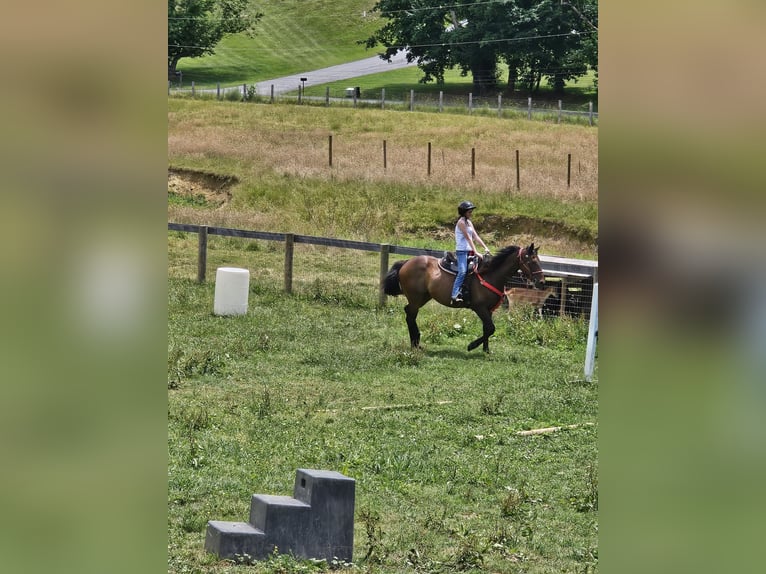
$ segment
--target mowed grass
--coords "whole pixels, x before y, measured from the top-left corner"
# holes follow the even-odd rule
[[[447,70],[443,84],[432,82],[425,84],[420,82],[424,74],[418,67],[410,67],[356,77],[351,80],[342,80],[321,84],[312,84],[310,76],[304,90],[305,97],[324,97],[328,88],[332,97],[344,96],[346,87],[360,87],[360,99],[382,100],[382,89],[389,106],[395,101],[402,101],[409,107],[410,90],[415,91],[416,102],[430,101],[438,105],[439,92],[443,92],[444,105],[461,105],[467,109],[468,95],[474,91],[471,75],[463,76],[458,69]],[[533,104],[535,108],[542,107],[557,108],[558,100],[562,99],[562,108],[571,111],[588,111],[588,104],[593,102],[594,112],[598,112],[598,94],[595,82],[595,74],[591,71],[587,75],[567,83],[563,95],[554,95],[552,88],[544,83],[540,85],[540,90],[533,95]],[[502,96],[501,105],[507,118],[510,107],[527,107],[529,93],[523,89],[517,89],[514,94],[509,95],[506,89],[507,65],[501,63],[498,67],[501,80],[495,93],[479,97],[473,93],[474,112],[486,107],[496,114],[498,102],[498,94]],[[297,90],[289,94],[297,94]]]
[[[190,59],[181,59],[178,69],[183,72],[185,84],[193,81],[200,86],[215,86],[216,82],[228,85],[257,82],[268,79],[339,64],[376,55],[357,42],[370,36],[382,23],[376,14],[370,13],[374,0],[282,0],[278,2],[254,2],[253,7],[264,14],[253,37],[237,34],[225,37],[216,48],[214,55]]]
[[[496,312],[490,355],[465,348],[482,330],[474,314],[429,303],[420,314],[424,350],[409,349],[401,298],[390,298],[386,308],[377,308],[377,253],[339,257],[340,250],[304,247],[298,255],[294,295],[285,295],[281,288],[282,251],[277,243],[211,237],[209,271],[224,263],[251,268],[248,314],[237,317],[213,317],[214,282],[195,283],[196,235],[169,233],[168,440],[168,572],[306,572],[327,569],[327,565],[276,557],[250,566],[235,566],[203,551],[207,520],[247,521],[252,493],[290,495],[296,468],[334,469],[356,479],[354,564],[342,569],[367,572],[593,572],[598,562],[597,384],[581,381],[587,328],[583,319],[533,319],[531,313]],[[519,436],[517,431],[560,425],[581,425],[574,429],[536,436]]]
[[[214,54],[199,58],[183,58],[177,68],[183,72],[183,84],[188,87],[193,80],[198,88],[213,88],[220,83],[222,87],[248,85],[287,75],[306,72],[352,61],[376,56],[385,50],[381,45],[369,50],[361,43],[385,23],[373,9],[374,0],[281,0],[277,2],[255,2],[253,7],[265,15],[256,26],[255,36],[236,34],[225,37],[217,46]],[[473,90],[471,75],[463,76],[457,68],[446,72],[444,85],[419,83],[424,73],[415,67],[378,74],[373,74],[326,84],[313,84],[310,76],[305,87],[307,96],[324,96],[328,85],[333,96],[341,95],[346,87],[359,86],[365,98],[379,97],[381,88],[386,88],[388,99],[404,99],[412,88],[421,94],[434,94],[441,90],[453,97],[464,97]],[[536,102],[555,106],[559,98],[563,100],[565,109],[584,111],[590,101],[598,111],[598,95],[592,71],[585,76],[567,83],[563,96],[552,96],[550,87],[544,82],[534,95]],[[501,62],[498,67],[500,75],[499,89],[509,105],[515,100],[518,105],[524,103],[528,95],[522,87],[512,94],[506,92],[507,66]],[[493,93],[489,98],[496,99],[497,95]]]

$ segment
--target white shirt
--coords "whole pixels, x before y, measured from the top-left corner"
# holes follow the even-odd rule
[[[471,245],[459,226],[459,220],[455,228],[456,247],[456,251],[471,251]],[[466,228],[472,240],[475,232],[471,220],[467,218],[464,218]]]

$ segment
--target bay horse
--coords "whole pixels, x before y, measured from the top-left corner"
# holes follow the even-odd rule
[[[483,259],[476,270],[465,278],[465,282],[470,290],[470,300],[455,305],[451,305],[451,291],[456,276],[440,268],[439,258],[423,255],[396,262],[382,280],[384,293],[391,296],[404,295],[409,303],[404,308],[412,348],[420,348],[420,332],[416,322],[419,309],[432,299],[445,306],[471,308],[482,321],[483,334],[468,345],[468,352],[483,344],[483,352],[489,352],[488,339],[496,330],[491,316],[503,299],[505,285],[520,269],[538,290],[545,287],[545,279],[538,256],[538,250],[532,242],[528,247],[510,246],[504,248],[495,255]]]

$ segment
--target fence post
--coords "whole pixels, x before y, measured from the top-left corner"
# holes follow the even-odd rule
[[[203,283],[206,277],[207,255],[208,227],[206,226],[200,226],[198,230],[198,258],[197,283]]]
[[[565,276],[561,278],[560,287],[561,291],[560,293],[559,312],[559,316],[562,317],[566,314],[566,303],[568,295],[568,284],[567,277]]]
[[[439,94],[439,112],[442,112],[443,110],[443,91],[440,91]]]
[[[356,89],[354,89],[353,96],[353,107],[356,108],[357,106],[357,96]]]
[[[333,160],[332,143],[333,137],[331,133],[329,136],[328,146],[329,156],[329,167],[332,168],[333,164]]]
[[[519,190],[520,188],[520,178],[519,157],[519,150],[515,150],[516,166],[516,189]]]
[[[285,255],[284,278],[284,291],[289,294],[292,293],[293,258],[294,252],[294,235],[289,233],[285,235]]]
[[[567,185],[568,189],[570,187],[571,179],[571,153],[568,153],[567,172]]]
[[[270,103],[274,104],[274,86],[273,83],[270,87]]]
[[[387,143],[385,139],[383,141],[383,165],[385,171],[387,168]]]
[[[381,244],[380,249],[380,271],[379,294],[379,306],[381,307],[385,306],[386,300],[386,296],[383,285],[383,281],[388,271],[389,263],[390,244]]]
[[[584,370],[585,380],[591,383],[595,367],[595,354],[597,341],[598,325],[598,283],[594,283],[592,295],[588,335],[586,349],[586,354]]]
[[[247,85],[245,82],[242,86],[242,97],[243,101],[247,101]]]
[[[532,118],[532,98],[530,97],[528,97],[528,119],[531,120]]]
[[[471,174],[473,180],[475,177],[475,147],[472,147],[471,154]]]
[[[428,143],[427,164],[427,174],[430,178],[431,172],[431,155],[432,145],[430,141]]]
[[[385,109],[385,88],[382,88],[381,91],[381,109]]]
[[[191,84],[191,93],[192,97],[195,97],[195,81],[192,81]]]
[[[502,94],[498,94],[498,117],[502,117]]]
[[[414,90],[411,89],[410,92],[410,111],[414,111]]]
[[[590,102],[589,103],[589,123],[591,127],[593,124],[593,105],[592,101]]]
[[[473,109],[473,102],[472,93],[469,93],[468,108],[469,114],[471,114]]]
[[[562,110],[562,100],[558,100],[558,118],[557,123],[559,123],[561,122]]]
[[[329,107],[330,103],[330,87],[328,86],[326,86],[325,101],[326,107]]]
[[[298,86],[298,104],[302,104],[302,88],[300,83]]]
[[[221,93],[220,82],[218,82],[217,85],[216,99],[219,100],[221,99]]]

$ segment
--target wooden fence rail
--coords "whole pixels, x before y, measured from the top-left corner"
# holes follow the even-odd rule
[[[394,254],[415,256],[420,255],[443,256],[446,250],[438,250],[313,236],[284,233],[277,233],[168,222],[168,230],[198,234],[198,252],[197,281],[203,283],[206,279],[208,236],[213,235],[281,242],[285,244],[284,279],[284,290],[288,293],[292,292],[294,244],[307,244],[380,253],[380,280],[384,277],[389,268],[389,255]],[[598,282],[598,261],[580,260],[541,255],[540,258],[545,274],[561,277],[563,289],[568,279],[592,278],[594,282]],[[381,287],[379,291],[379,305],[385,306],[386,296]]]

